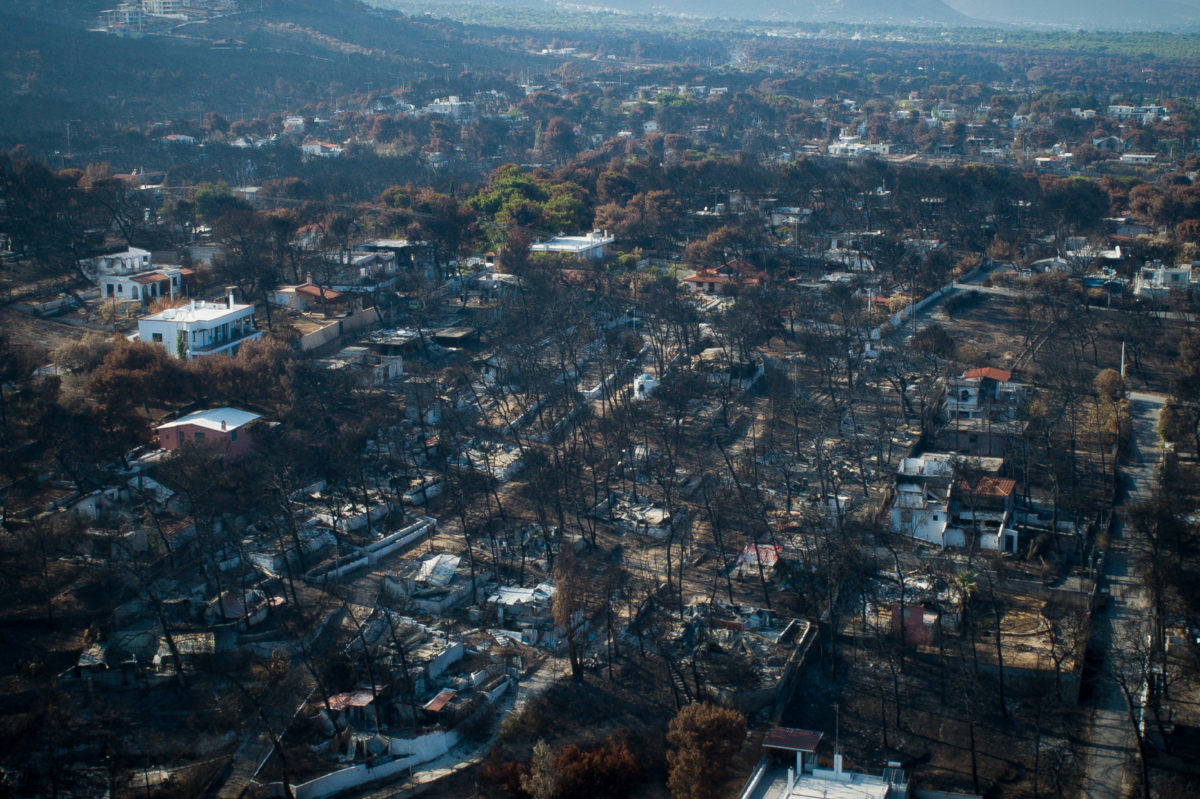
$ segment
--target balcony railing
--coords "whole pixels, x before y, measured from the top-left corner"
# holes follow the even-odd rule
[[[198,355],[207,354],[227,347],[240,341],[261,336],[261,331],[254,328],[250,328],[240,331],[233,331],[226,337],[212,340],[205,344],[198,345],[194,344],[189,347],[190,354]]]

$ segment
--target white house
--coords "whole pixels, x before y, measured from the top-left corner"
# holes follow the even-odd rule
[[[130,247],[126,251],[97,256],[80,260],[80,267],[86,277],[98,283],[103,276],[133,275],[151,270],[151,253],[143,249]]]
[[[953,122],[957,120],[958,116],[958,110],[952,105],[940,104],[933,109],[933,117],[939,121],[944,122]]]
[[[634,399],[646,399],[658,386],[660,382],[649,374],[640,374],[634,381]]]
[[[946,416],[951,419],[976,419],[992,416],[1002,418],[1009,417],[1023,396],[1024,386],[1012,381],[1012,371],[989,367],[967,370],[960,377],[947,380],[946,405]]]
[[[538,241],[531,245],[531,252],[538,253],[569,254],[578,260],[597,259],[604,257],[608,247],[615,243],[615,237],[610,236],[607,231],[594,230],[584,236],[562,236],[554,237],[545,241]]]
[[[463,101],[460,97],[452,95],[446,98],[437,99],[421,109],[421,114],[434,114],[446,116],[456,120],[466,120],[474,117],[476,110],[475,102]]]
[[[920,457],[901,459],[897,473],[896,496],[891,509],[890,518],[892,530],[920,540],[945,546],[945,533],[949,518],[950,491],[954,473],[953,456],[944,454],[928,454]]]
[[[832,769],[820,767],[816,753],[818,744],[823,736],[823,732],[775,726],[762,742],[763,757],[740,796],[761,799],[906,799],[910,796],[908,776],[893,762],[880,775],[844,770],[842,754],[834,752]]]
[[[183,292],[183,278],[192,271],[176,266],[153,268],[151,253],[147,250],[131,247],[124,251],[81,259],[80,267],[85,276],[97,284],[102,298],[112,300],[134,300],[146,305],[160,297],[174,297]]]
[[[311,140],[303,143],[301,149],[304,156],[311,157],[338,157],[342,155],[343,151],[343,147],[337,144],[319,140]]]
[[[141,340],[162,345],[172,357],[183,359],[219,354],[235,355],[243,342],[262,337],[262,332],[254,327],[254,305],[236,304],[231,290],[225,302],[192,301],[187,305],[162,311],[139,320],[139,336]]]
[[[142,10],[147,14],[158,16],[165,16],[179,14],[182,9],[182,5],[181,0],[141,0]]]
[[[1146,124],[1151,124],[1161,118],[1169,118],[1166,107],[1156,105],[1143,105],[1139,106],[1129,105],[1109,105],[1107,114],[1110,118],[1123,121],[1136,120]]]
[[[1157,261],[1140,267],[1134,283],[1134,295],[1139,298],[1161,300],[1171,295],[1189,292],[1193,286],[1193,264],[1185,264],[1172,267],[1168,267]]]
[[[178,267],[165,267],[136,274],[104,274],[99,277],[99,282],[101,297],[112,300],[129,300],[140,301],[144,306],[161,297],[173,298],[182,292],[182,283],[184,270]]]
[[[1018,545],[1018,533],[1008,527],[1013,512],[1016,486],[1015,480],[996,475],[1003,463],[1002,459],[982,457],[963,459],[944,453],[927,453],[918,457],[902,459],[897,472],[895,497],[890,514],[891,528],[894,532],[943,547],[967,547],[971,541],[980,549],[1016,552]]]

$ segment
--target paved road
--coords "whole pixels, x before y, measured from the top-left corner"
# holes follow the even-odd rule
[[[1101,584],[1110,592],[1109,609],[1094,621],[1093,644],[1102,648],[1105,664],[1097,678],[1091,702],[1092,712],[1086,732],[1084,753],[1086,770],[1082,780],[1080,796],[1084,799],[1122,799],[1129,794],[1136,750],[1124,697],[1106,667],[1113,640],[1141,634],[1148,628],[1147,603],[1144,587],[1133,573],[1132,557],[1138,542],[1134,532],[1126,527],[1118,514],[1114,527],[1113,541],[1106,556]],[[1157,422],[1165,397],[1155,394],[1134,392],[1130,394],[1134,416],[1133,452],[1122,470],[1125,482],[1121,506],[1147,499],[1152,492],[1156,465],[1160,458]]]

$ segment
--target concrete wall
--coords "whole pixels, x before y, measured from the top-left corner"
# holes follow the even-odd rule
[[[1000,585],[1004,589],[1029,594],[1043,600],[1059,602],[1066,606],[1077,610],[1090,612],[1093,608],[1095,591],[1094,585],[1089,591],[1084,592],[1051,587],[1037,581],[1010,579],[1003,580]]]
[[[750,799],[754,794],[756,789],[766,773],[767,767],[767,759],[764,757],[757,765],[745,787],[739,796],[739,799]]]
[[[417,766],[447,754],[459,741],[459,734],[455,729],[428,734],[410,739],[390,739],[389,752],[395,759],[373,767],[361,764],[329,773],[293,787],[293,793],[296,799],[321,799],[374,781],[398,776]],[[282,784],[271,785],[272,792],[277,796],[283,796]]]
[[[365,547],[357,553],[339,559],[328,569],[315,569],[307,576],[321,578],[338,578],[357,569],[362,568],[417,540],[435,527],[436,521],[430,517],[418,517],[417,521]]]
[[[51,316],[63,313],[79,304],[74,297],[66,296],[43,302],[17,306],[23,309],[28,309],[34,313],[43,316]]]
[[[301,351],[310,351],[318,348],[336,339],[342,332],[340,321],[336,320],[329,324],[301,337],[298,342],[298,346]]]
[[[300,338],[298,346],[301,351],[310,351],[334,340],[342,335],[356,331],[372,325],[378,321],[378,316],[373,308],[366,308],[352,313],[348,316],[333,320],[327,325]]]
[[[465,650],[461,642],[456,642],[426,664],[426,672],[431,679],[440,676],[451,665],[461,660],[465,654]]]

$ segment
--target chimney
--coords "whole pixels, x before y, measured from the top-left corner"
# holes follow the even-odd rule
[[[232,308],[235,302],[235,298],[236,286],[226,286],[225,291],[227,295],[227,307]]]
[[[221,427],[222,431],[226,431],[227,429],[227,424],[226,420],[223,419],[221,422]]]
[[[840,776],[843,772],[843,763],[841,754],[834,754],[834,772],[836,776]]]

